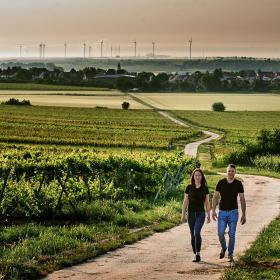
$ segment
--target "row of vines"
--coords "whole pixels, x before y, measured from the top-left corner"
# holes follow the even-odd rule
[[[75,214],[80,203],[92,203],[96,200],[108,199],[115,200],[129,198],[149,198],[156,194],[166,173],[175,174],[180,166],[185,165],[188,172],[192,170],[194,162],[177,153],[152,153],[148,154],[144,153],[122,154],[122,152],[115,154],[98,153],[89,151],[64,153],[43,153],[35,150],[31,152],[17,151],[7,151],[0,156],[0,210],[3,217],[40,217],[49,218],[61,214],[66,211]]]

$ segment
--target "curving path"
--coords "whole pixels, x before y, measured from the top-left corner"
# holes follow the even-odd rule
[[[226,259],[220,260],[218,258],[220,248],[217,236],[217,223],[212,221],[210,224],[205,224],[202,231],[203,241],[201,253],[202,255],[202,262],[196,264],[191,262],[193,255],[191,248],[189,230],[187,224],[183,224],[165,232],[161,233],[157,233],[136,243],[106,254],[91,261],[75,266],[55,272],[46,278],[50,280],[66,279],[81,280],[119,280],[123,279],[136,280],[148,279],[169,280],[178,280],[191,278],[193,280],[212,280],[219,279],[225,269],[229,264]],[[242,175],[237,175],[243,179],[247,204],[247,222],[244,226],[238,225],[237,229],[236,246],[235,255],[243,253],[250,246],[264,226],[268,225],[270,221],[279,215],[280,187],[280,179],[269,178],[264,176]],[[202,131],[211,137],[185,146],[185,153],[192,156],[196,156],[198,144],[217,139],[219,135],[206,131]],[[166,117],[171,118],[178,123],[178,120],[172,117],[165,112],[158,112]],[[182,125],[187,126],[183,122]]]
[[[203,143],[210,142],[210,141],[218,139],[220,136],[219,134],[214,133],[210,131],[202,130],[203,133],[210,136],[208,138],[198,141],[190,143],[186,145],[184,151],[185,155],[188,155],[192,157],[196,157],[198,148],[199,145]],[[182,126],[189,127],[189,125],[182,121],[174,117],[173,117],[165,111],[158,111],[159,114]]]

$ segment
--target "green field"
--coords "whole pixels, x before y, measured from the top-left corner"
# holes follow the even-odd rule
[[[168,144],[177,140],[182,139],[186,140],[201,135],[195,129],[189,128],[184,128],[161,116],[156,112],[149,110],[122,110],[75,108],[27,106],[22,107],[6,105],[0,105],[0,141],[11,143],[47,144],[66,145],[79,145],[121,147],[137,147],[160,148],[167,148]]]
[[[280,111],[262,112],[223,112],[201,111],[173,111],[173,114],[186,121],[199,126],[220,131],[224,136],[221,140],[215,143],[215,151],[216,157],[221,157],[227,153],[242,148],[246,142],[255,141],[261,129],[267,129],[272,130],[276,128],[280,128]]]
[[[141,99],[143,101],[157,108],[167,110],[191,110],[204,111],[206,110],[211,111],[212,109],[211,107],[214,102],[223,102],[225,106],[227,111],[280,111],[280,94],[260,93],[256,94],[250,93],[233,93],[165,93],[139,93],[134,95]]]
[[[194,167],[194,162],[182,157],[182,153],[166,150],[170,143],[174,146],[177,141],[190,141],[201,136],[200,132],[191,128],[182,128],[152,110],[122,110],[29,106],[28,107],[0,105],[0,166],[0,210],[4,218],[0,223],[0,276],[4,276],[8,279],[31,279],[42,276],[51,271],[92,258],[109,250],[140,239],[156,231],[160,231],[178,224],[182,190],[173,191],[172,195],[161,189],[166,172],[174,176],[183,162],[187,169],[181,176],[185,177]],[[154,197],[160,189],[159,199],[154,203]]]
[[[45,84],[27,83],[5,83],[1,82],[0,85],[0,90],[18,90],[20,91],[25,90],[30,91],[28,90],[34,91],[32,90],[39,91],[110,91],[110,89],[106,88],[87,87],[79,86],[56,85]]]

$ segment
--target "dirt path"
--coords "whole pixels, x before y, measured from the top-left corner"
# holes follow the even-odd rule
[[[204,225],[202,234],[203,238],[202,251],[202,262],[197,264],[191,262],[193,254],[191,249],[189,231],[187,224],[176,227],[166,232],[161,233],[157,233],[141,241],[136,243],[106,254],[86,263],[59,271],[52,274],[47,278],[52,280],[59,279],[87,280],[90,279],[100,280],[127,279],[134,280],[139,279],[152,279],[167,280],[187,279],[192,278],[192,280],[217,279],[221,276],[223,269],[229,265],[226,259],[222,260],[217,259],[220,249],[216,232],[216,222],[212,222]],[[244,226],[238,225],[236,243],[236,255],[245,251],[255,239],[263,227],[279,214],[280,184],[280,180],[259,176],[243,175],[239,175],[244,181],[245,192],[248,206],[247,215],[247,222]]]
[[[196,157],[198,148],[199,145],[203,143],[209,142],[213,140],[217,139],[221,136],[218,134],[214,133],[210,131],[202,130],[203,133],[210,136],[208,138],[198,141],[190,143],[186,145],[184,151],[185,155],[190,155],[188,156]],[[181,125],[182,126],[189,127],[189,125],[182,121],[178,119],[171,116],[168,112],[164,111],[158,111],[158,113],[164,117],[165,117],[177,124]]]

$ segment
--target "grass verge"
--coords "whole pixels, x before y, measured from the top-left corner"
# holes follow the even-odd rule
[[[154,205],[143,201],[131,200],[116,206],[110,217],[103,212],[108,205],[104,208],[100,202],[99,207],[88,208],[88,211],[95,211],[101,215],[97,221],[88,223],[65,225],[48,225],[32,223],[28,224],[2,227],[0,231],[0,279],[33,279],[44,276],[53,271],[65,267],[80,263],[104,253],[134,242],[150,235],[156,232],[160,232],[179,224],[180,214],[180,202],[173,200],[167,201],[158,205]]]
[[[280,215],[275,220],[271,222],[269,226],[262,231],[257,239],[251,247],[251,248],[247,250],[245,254],[236,262],[234,266],[226,271],[222,279],[225,280],[249,280],[253,279],[257,280],[264,279],[269,280],[273,280],[280,279],[280,230],[279,232],[280,224]]]

